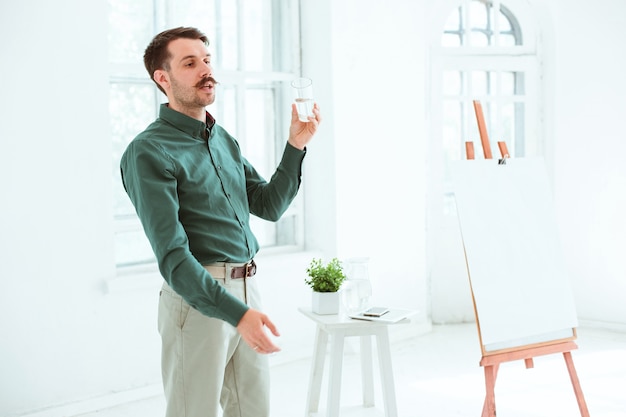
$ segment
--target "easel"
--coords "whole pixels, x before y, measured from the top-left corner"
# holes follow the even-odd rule
[[[540,356],[558,353],[562,353],[566,364],[576,397],[581,417],[589,417],[589,413],[571,355],[571,351],[578,348],[574,341],[576,337],[576,332],[573,328],[573,336],[552,341],[493,351],[487,351],[483,343],[475,298],[472,289],[472,298],[482,353],[480,364],[484,369],[486,393],[481,417],[496,417],[495,394],[495,385],[500,363],[520,360],[524,360],[527,370],[534,367],[533,358]],[[473,102],[482,146],[485,159],[492,159],[492,155],[481,103],[475,99]],[[500,164],[506,164],[506,159],[510,157],[505,142],[501,141],[498,145],[501,155]],[[473,142],[465,142],[467,160],[475,159]],[[469,266],[466,253],[466,264],[469,275]]]
[[[486,159],[492,159],[492,153],[488,135],[481,103],[477,100],[473,100],[473,104],[477,121],[484,157]],[[465,142],[467,159],[471,160],[475,159],[475,155],[473,143],[472,141]],[[510,157],[505,141],[498,141],[498,146],[503,160]]]

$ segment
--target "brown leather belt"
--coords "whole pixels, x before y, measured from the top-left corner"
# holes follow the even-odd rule
[[[252,277],[256,274],[256,263],[252,260],[247,263],[217,263],[203,266],[212,276],[214,278],[223,279],[226,277],[226,273],[229,268],[231,269],[230,278],[233,279],[240,279]]]

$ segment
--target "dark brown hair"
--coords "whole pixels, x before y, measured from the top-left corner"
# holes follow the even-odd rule
[[[180,38],[193,39],[197,39],[203,41],[208,47],[209,41],[205,34],[193,27],[179,27],[164,31],[156,35],[147,47],[144,53],[144,64],[151,78],[162,92],[165,93],[163,89],[154,79],[154,72],[158,69],[170,70],[169,63],[171,57],[168,48],[170,42]]]

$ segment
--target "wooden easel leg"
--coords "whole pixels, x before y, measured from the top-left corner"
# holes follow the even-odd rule
[[[486,394],[482,413],[481,417],[496,417],[495,400],[495,383],[499,366],[499,364],[494,365],[490,365],[484,366],[485,381],[486,387]]]
[[[589,417],[589,413],[580,384],[574,365],[572,357],[570,352],[563,352],[563,354],[568,370],[578,404],[582,417]]]

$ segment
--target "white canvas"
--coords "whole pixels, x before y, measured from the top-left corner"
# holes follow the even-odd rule
[[[563,260],[552,197],[544,163],[541,158],[507,159],[506,165],[498,165],[497,159],[457,161],[451,163],[453,185],[463,242],[467,257],[470,280],[475,301],[483,345],[486,351],[501,349],[560,339],[572,336],[572,329],[578,325],[572,290]]]

